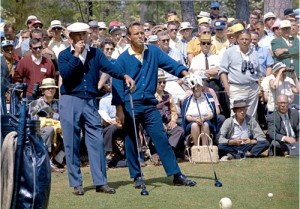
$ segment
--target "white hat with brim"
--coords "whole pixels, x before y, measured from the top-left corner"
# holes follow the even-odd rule
[[[57,20],[53,20],[52,22],[51,20],[50,27],[51,28],[62,28],[61,21]]]
[[[109,27],[107,27],[105,22],[98,22],[99,29],[100,28],[108,29],[107,28]]]
[[[179,32],[185,29],[193,29],[193,28],[190,23],[191,22],[182,22],[180,26]]]
[[[28,16],[28,17],[25,23],[26,27],[27,26],[27,22],[30,20],[37,20],[39,18],[35,17],[37,16],[32,15]]]
[[[58,87],[55,82],[56,81],[52,78],[46,78],[42,80],[42,84],[39,88],[41,89],[46,88],[58,88]]]
[[[87,32],[90,27],[88,24],[80,22],[75,22],[77,23],[74,23],[68,26],[67,29],[70,33],[77,32]]]
[[[200,11],[199,15],[196,16],[199,18],[205,17],[210,18],[210,13],[204,11]]]
[[[281,69],[282,68],[286,68],[286,65],[284,63],[280,62],[276,63],[273,67],[273,72],[275,72]]]
[[[265,23],[266,19],[271,18],[275,18],[277,17],[273,14],[275,13],[269,12],[265,14],[263,18]]]
[[[281,22],[280,20],[279,27],[280,29],[285,28],[291,28],[291,22],[288,20],[282,20]]]

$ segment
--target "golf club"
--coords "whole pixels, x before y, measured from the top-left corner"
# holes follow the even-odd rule
[[[141,174],[141,178],[143,179],[143,175],[141,163],[140,159],[141,160],[139,148],[139,144],[137,132],[137,128],[135,118],[134,107],[133,102],[132,95],[130,92],[129,96],[130,98],[130,102],[132,113],[133,123],[134,127],[135,137],[137,147],[138,157],[139,165]],[[146,187],[144,183],[142,186],[142,190],[140,194],[143,196],[149,195],[149,193],[146,189]]]
[[[204,131],[203,126],[202,124],[201,127],[201,132],[203,131],[207,145],[208,152],[210,157],[210,160],[214,174],[215,178],[215,186],[218,187],[222,187],[222,183],[218,180],[215,170],[213,163],[213,162],[210,149],[208,145],[209,145],[208,141],[207,136]],[[195,89],[194,87],[193,92],[196,103],[197,108],[201,122],[203,122],[201,114],[198,103],[197,98],[195,96]]]

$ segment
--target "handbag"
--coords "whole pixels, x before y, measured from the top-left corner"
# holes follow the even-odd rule
[[[218,147],[214,145],[213,146],[213,142],[211,138],[208,134],[205,133],[201,133],[198,138],[198,140],[197,145],[194,145],[191,149],[191,161],[194,163],[210,163],[211,161],[214,163],[218,163],[219,156],[218,155]],[[205,134],[206,136],[206,140],[207,138],[208,145],[203,145],[201,146],[199,145],[201,137],[202,136]],[[211,157],[210,159],[210,155],[211,153]]]

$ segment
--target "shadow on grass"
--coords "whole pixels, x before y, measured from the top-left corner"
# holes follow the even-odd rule
[[[150,191],[163,186],[163,184],[171,186],[173,186],[173,177],[157,177],[159,178],[144,179],[146,187],[148,186],[151,187]],[[133,181],[119,181],[115,182],[108,182],[108,185],[113,188],[118,189],[121,187],[131,185],[132,185],[133,188]],[[215,179],[211,177],[195,176],[189,176],[190,179],[197,179],[210,180],[214,181]],[[95,190],[95,186],[90,185],[90,186],[83,187],[86,192],[91,190]]]

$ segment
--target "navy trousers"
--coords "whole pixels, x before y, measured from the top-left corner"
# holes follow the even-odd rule
[[[82,99],[74,96],[66,95],[62,95],[60,99],[60,118],[66,155],[66,159],[69,181],[69,185],[73,187],[82,185],[82,175],[80,169],[80,155],[79,151],[80,143],[80,135],[81,127],[84,126],[85,132],[85,141],[88,152],[90,167],[94,186],[107,184],[106,165],[102,133],[102,126],[96,103],[95,99]]]
[[[228,153],[232,155],[236,158],[240,158],[244,156],[247,151],[251,152],[255,157],[259,155],[266,150],[267,150],[270,144],[267,140],[263,140],[265,141],[257,141],[257,144],[253,145],[249,144],[244,144],[237,146],[233,145],[229,145],[226,143],[222,143],[218,145],[219,155],[220,158]]]
[[[181,172],[176,160],[174,153],[170,144],[169,144],[167,135],[163,128],[162,120],[160,114],[155,105],[149,105],[145,104],[141,101],[134,101],[134,110],[135,114],[136,126],[139,127],[140,122],[149,135],[153,142],[164,168],[166,173],[168,176],[176,174]],[[125,122],[123,130],[124,129],[126,158],[127,158],[130,175],[131,178],[140,177],[141,175],[137,150],[137,147],[134,129],[132,110],[129,102],[125,104],[124,112],[125,118]]]

